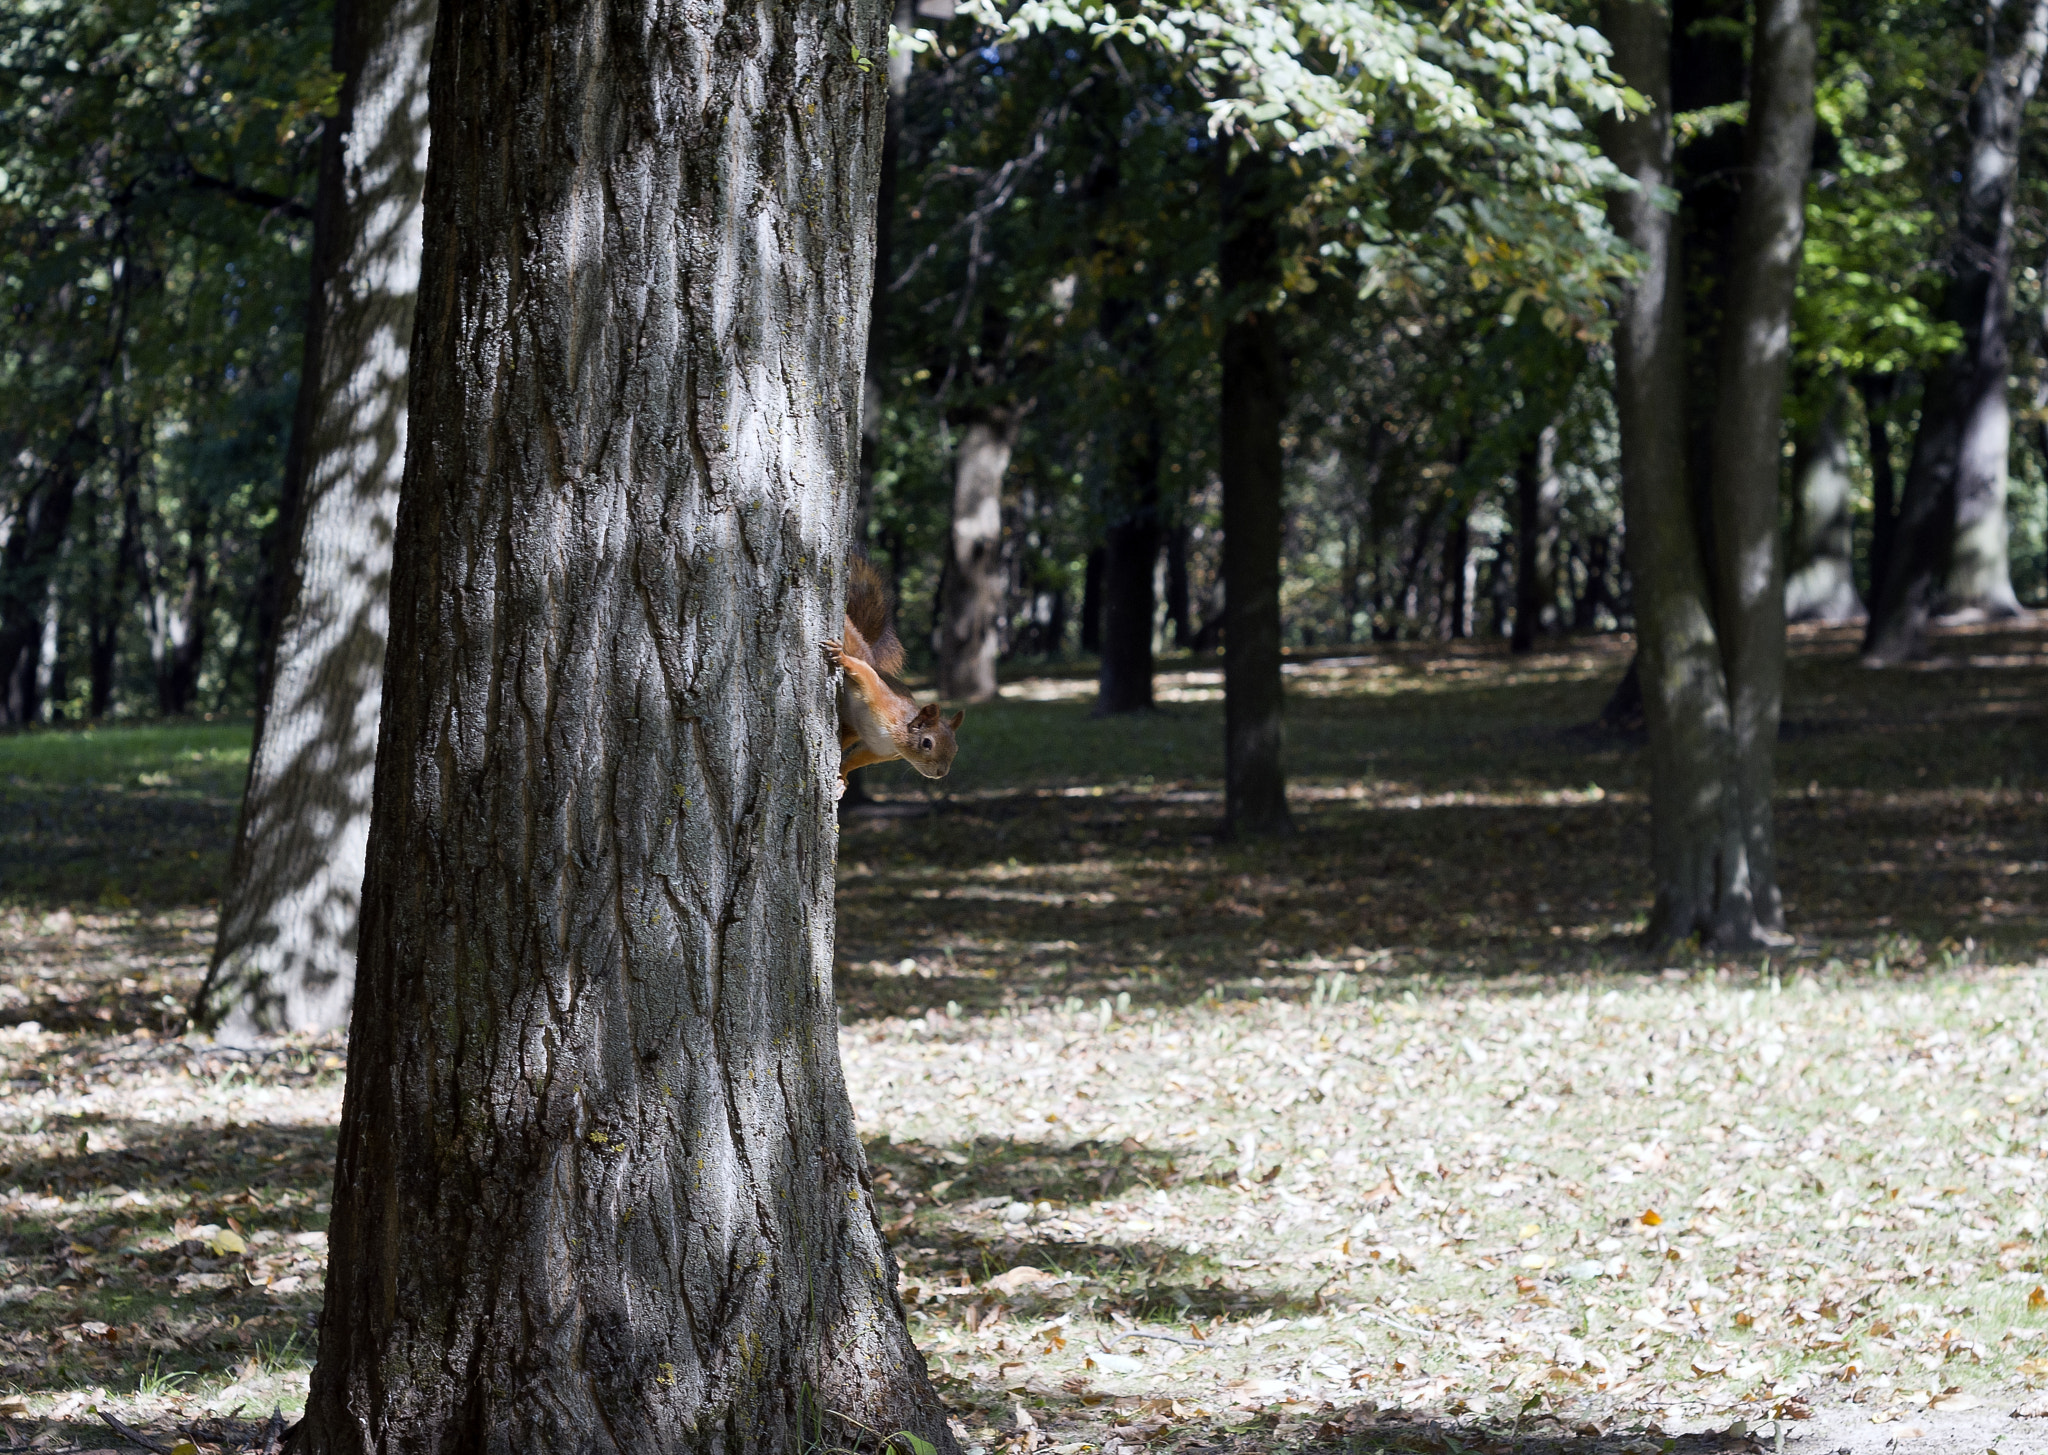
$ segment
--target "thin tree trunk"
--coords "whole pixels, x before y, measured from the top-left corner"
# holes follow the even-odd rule
[[[908,1334],[841,1073],[832,990],[835,721],[823,645],[842,625],[884,88],[857,60],[882,52],[884,15],[870,3],[708,11],[657,1],[443,0],[432,62],[433,131],[407,461],[394,554],[390,646],[318,1365],[296,1449],[308,1454],[410,1451],[788,1452],[914,1432],[949,1455],[957,1447]]]
[[[1756,0],[1743,185],[1737,211],[1719,350],[1711,478],[1718,638],[1732,711],[1734,805],[1744,845],[1743,869],[1731,879],[1723,923],[1740,914],[1767,932],[1781,930],[1784,920],[1776,878],[1772,807],[1775,750],[1782,704],[1785,618],[1780,519],[1783,403],[1789,378],[1793,305],[1803,241],[1806,179],[1813,143],[1817,0]]]
[[[211,582],[206,549],[211,533],[211,514],[202,499],[188,502],[184,524],[188,547],[175,602],[165,597],[160,608],[164,614],[163,649],[158,665],[158,710],[167,717],[187,714],[196,695],[211,615]]]
[[[1184,519],[1170,526],[1164,533],[1165,568],[1164,587],[1166,618],[1172,629],[1172,641],[1175,648],[1184,651],[1191,648],[1195,636],[1188,576],[1188,550],[1192,530]]]
[[[869,328],[863,380],[862,435],[857,510],[854,528],[855,548],[865,549],[873,507],[873,477],[878,464],[886,397],[888,337],[893,228],[898,191],[899,161],[907,88],[914,57],[907,52],[890,56],[887,65],[888,99],[878,181],[874,270],[869,302]],[[892,24],[899,30],[912,31],[916,19],[912,0],[893,0]],[[847,782],[849,793],[860,796],[863,778],[851,775]]]
[[[1741,859],[1742,843],[1728,785],[1732,761],[1730,711],[1710,597],[1710,583],[1687,471],[1688,438],[1682,270],[1675,219],[1657,203],[1673,180],[1669,18],[1656,0],[1603,0],[1601,21],[1619,73],[1650,102],[1648,111],[1601,122],[1602,148],[1638,186],[1615,194],[1609,208],[1617,232],[1641,251],[1644,267],[1625,292],[1615,333],[1616,383],[1627,556],[1634,589],[1638,673],[1649,740],[1655,901],[1648,930],[1651,943],[1664,944],[1699,934],[1712,942],[1739,936],[1743,927],[1724,914],[1727,869]]]
[[[1555,470],[1557,431],[1554,424],[1546,424],[1517,458],[1516,479],[1517,496],[1515,598],[1510,651],[1520,654],[1532,651],[1538,636],[1545,631],[1544,612],[1554,608],[1554,581],[1555,517],[1561,489]]]
[[[1289,827],[1283,760],[1282,620],[1280,610],[1283,453],[1281,439],[1286,397],[1285,366],[1275,320],[1265,306],[1279,271],[1272,163],[1264,153],[1252,153],[1231,169],[1224,147],[1220,283],[1228,312],[1221,346],[1220,465],[1223,499],[1225,618],[1225,787],[1227,828],[1236,836],[1284,833]]]
[[[1864,404],[1872,485],[1872,522],[1868,573],[1869,599],[1879,598],[1894,548],[1898,501],[1889,425],[1892,405],[1897,393],[1897,378],[1889,373],[1860,376],[1857,382]]]
[[[1449,599],[1444,626],[1444,635],[1452,640],[1471,637],[1473,614],[1473,577],[1471,547],[1470,509],[1464,508],[1458,511],[1446,536],[1443,555],[1443,568]]]
[[[1104,547],[1098,546],[1090,551],[1085,561],[1080,631],[1080,649],[1085,654],[1095,654],[1101,651],[1102,592],[1106,553]]]
[[[939,692],[944,697],[977,703],[997,696],[997,661],[1001,650],[1007,574],[1003,551],[1002,516],[1003,483],[1018,432],[1018,412],[1011,409],[983,409],[966,423],[955,455],[955,482],[950,529],[950,555],[943,582],[938,657]]]
[[[1959,235],[1948,293],[1948,315],[1962,328],[1963,342],[1927,382],[1889,570],[1872,610],[1864,656],[1871,665],[1895,664],[1921,652],[1928,623],[1937,612],[1967,610],[1999,618],[2021,611],[2010,584],[2005,503],[2010,417],[2006,394],[2010,361],[2010,290],[2022,118],[2038,86],[2048,45],[2048,0],[2031,0],[2013,52],[2000,55],[1997,26],[2005,0],[1987,7],[1985,72],[1970,95],[1966,120],[1970,143],[1961,201]]]
[[[1826,402],[1797,440],[1793,461],[1791,564],[1786,583],[1786,613],[1788,621],[1848,622],[1862,620],[1866,614],[1854,583],[1854,547],[1852,523],[1853,484],[1843,421],[1848,395],[1848,380],[1842,375],[1828,381]]]
[[[1155,575],[1161,544],[1159,476],[1162,464],[1162,429],[1150,391],[1142,387],[1134,417],[1127,419],[1109,509],[1114,513],[1106,532],[1102,586],[1101,657],[1096,716],[1149,710],[1153,706]]]
[[[427,162],[426,84],[435,20],[435,0],[343,0],[336,14],[335,66],[348,78],[324,158],[316,242],[314,327],[322,346],[302,376],[306,430],[292,565],[283,582],[266,711],[259,723],[210,973],[194,1004],[194,1019],[231,1039],[346,1026],[353,994],[360,898],[369,821],[388,621],[392,536],[405,454],[407,369],[421,248],[421,201]]]

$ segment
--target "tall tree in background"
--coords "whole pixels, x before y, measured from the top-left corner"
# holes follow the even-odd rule
[[[1969,95],[1965,124],[1968,143],[1948,298],[1948,317],[1961,329],[1962,346],[1942,362],[1927,384],[1886,570],[1877,588],[1865,645],[1865,660],[1877,666],[1905,661],[1921,649],[1929,621],[1939,611],[1975,610],[1997,618],[2020,611],[2010,580],[2005,506],[2011,425],[2007,398],[2014,220],[2023,114],[2038,87],[2048,46],[2048,0],[1992,0],[1982,8],[1985,69]]]
[[[1683,274],[1676,227],[1662,200],[1674,180],[1670,20],[1656,3],[1608,0],[1601,13],[1619,72],[1650,102],[1647,111],[1603,122],[1605,149],[1635,184],[1612,203],[1616,229],[1640,250],[1644,267],[1625,294],[1616,337],[1616,403],[1621,426],[1623,486],[1638,632],[1640,679],[1650,736],[1655,904],[1649,934],[1659,944],[1696,935],[1711,945],[1748,945],[1770,938],[1782,922],[1769,803],[1783,660],[1783,587],[1778,545],[1780,426],[1789,354],[1790,317],[1803,232],[1804,183],[1813,130],[1814,20],[1810,0],[1760,0],[1755,9],[1739,202],[1735,206],[1718,331],[1705,479],[1689,459]]]
[[[1865,609],[1855,586],[1853,524],[1854,481],[1844,422],[1848,391],[1848,377],[1837,373],[1822,383],[1822,397],[1797,432],[1792,467],[1792,510],[1785,600],[1788,621],[1840,623],[1864,620]]]
[[[663,1],[447,0],[431,66],[433,148],[362,936],[319,1359],[296,1449],[781,1451],[913,1432],[946,1453],[956,1446],[907,1330],[840,1069],[832,993],[834,692],[821,647],[842,625],[883,108],[883,14],[869,2],[705,10]]]
[[[1286,367],[1272,306],[1280,281],[1277,165],[1268,152],[1252,150],[1231,163],[1230,146],[1217,147],[1221,179],[1220,285],[1226,312],[1221,343],[1220,455],[1223,501],[1223,533],[1226,822],[1232,833],[1251,836],[1282,833],[1289,827],[1282,748],[1283,689],[1280,597],[1283,466],[1282,432],[1286,407]]]
[[[335,12],[334,67],[346,79],[325,145],[315,227],[314,272],[294,463],[300,474],[286,546],[291,563],[280,584],[280,618],[212,963],[194,1006],[194,1020],[230,1037],[346,1026],[351,1006],[388,618],[391,539],[404,460],[407,370],[421,247],[420,214],[428,148],[427,73],[435,20],[435,0],[340,0]]]

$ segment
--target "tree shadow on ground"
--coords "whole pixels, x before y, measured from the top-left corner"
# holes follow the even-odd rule
[[[1212,704],[1176,705],[1153,779],[1084,773],[1099,744],[1073,754],[1078,783],[1057,781],[1063,760],[1046,747],[1109,732],[1150,744],[1160,725],[1089,721],[1086,701],[999,703],[980,713],[986,751],[1053,782],[992,781],[928,798],[922,787],[851,818],[841,837],[839,988],[846,1017],[904,1015],[952,1002],[969,1011],[1105,999],[1181,1005],[1208,993],[1307,995],[1318,976],[1341,970],[1396,992],[1438,977],[1538,977],[1671,965],[1638,944],[1648,908],[1649,823],[1643,754],[1617,744],[1589,752],[1576,727],[1597,713],[1605,680],[1589,669],[1543,673],[1480,647],[1396,662],[1397,686],[1368,664],[1352,683],[1333,671],[1316,696],[1295,679],[1288,726],[1296,831],[1285,840],[1235,845],[1219,837],[1221,797],[1208,764],[1179,745],[1219,727]],[[1911,968],[1985,954],[2030,957],[2048,943],[2048,839],[2042,816],[2048,745],[2037,724],[2048,703],[2048,631],[2038,627],[1956,635],[1941,665],[1877,674],[1857,667],[1849,637],[1809,633],[1795,649],[1778,770],[1780,863],[1796,958]]]

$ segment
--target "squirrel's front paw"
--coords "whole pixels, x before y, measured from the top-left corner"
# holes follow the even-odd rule
[[[836,670],[842,666],[843,650],[843,643],[838,640],[828,640],[823,643],[823,651],[829,667]]]
[[[847,790],[847,780],[841,775],[836,781],[833,797],[836,802],[842,799]]]

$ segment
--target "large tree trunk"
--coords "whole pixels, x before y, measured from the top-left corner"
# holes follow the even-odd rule
[[[2025,10],[2022,32],[2011,54],[1998,53],[2000,0],[1988,7],[1986,71],[1970,95],[1966,121],[1970,141],[1948,297],[1948,315],[1962,329],[1963,345],[1929,378],[1901,504],[1892,559],[1872,609],[1864,660],[1874,665],[1897,664],[1922,650],[1927,624],[1937,612],[1972,611],[1996,617],[2021,611],[2009,579],[2005,502],[2010,425],[2007,397],[2014,212],[2023,113],[2038,86],[2048,45],[2048,0],[2032,0]]]
[[[392,532],[405,453],[407,366],[419,272],[422,198],[427,160],[427,76],[436,0],[343,0],[336,13],[335,66],[347,79],[322,164],[312,328],[321,344],[301,379],[305,441],[292,566],[283,579],[267,709],[259,723],[211,970],[194,1006],[194,1019],[230,1038],[346,1026],[353,994],[359,912],[387,634]]]
[[[871,3],[709,10],[660,1],[443,0],[432,65],[433,131],[408,451],[395,543],[389,656],[320,1350],[298,1448],[304,1451],[782,1452],[910,1430],[949,1453],[956,1446],[906,1328],[839,1065],[832,986],[835,716],[822,645],[842,624],[884,92],[857,58],[881,53],[884,17]]]
[[[1001,651],[1007,576],[1002,537],[1002,488],[1018,431],[1017,411],[1007,409],[981,410],[966,422],[956,451],[954,495],[950,528],[951,555],[944,575],[938,645],[938,687],[943,697],[975,702],[991,700],[997,695],[997,661]]]
[[[1776,877],[1772,809],[1775,749],[1782,703],[1785,621],[1780,519],[1783,406],[1789,378],[1793,305],[1803,242],[1806,179],[1813,146],[1817,0],[1756,0],[1742,190],[1736,214],[1721,333],[1714,422],[1712,491],[1717,625],[1731,712],[1734,804],[1744,848],[1742,871],[1730,878],[1733,902],[1723,907],[1769,932],[1782,929],[1783,917]]]
[[[1549,629],[1544,615],[1555,610],[1555,558],[1557,505],[1562,492],[1555,465],[1557,434],[1555,424],[1546,424],[1518,457],[1516,472],[1516,539],[1515,602],[1511,635],[1511,652],[1521,654],[1532,651],[1539,635]]]
[[[1225,787],[1227,828],[1236,835],[1252,836],[1285,832],[1289,826],[1283,759],[1282,626],[1280,608],[1285,367],[1275,321],[1267,306],[1279,273],[1272,162],[1264,153],[1253,153],[1231,168],[1223,158],[1220,282],[1228,311],[1221,347],[1220,439],[1225,607]]]
[[[1794,452],[1790,554],[1785,596],[1787,621],[1838,623],[1863,620],[1865,612],[1855,586],[1852,518],[1853,484],[1843,418],[1847,403],[1848,380],[1838,375],[1827,382],[1825,402],[1810,423],[1800,431]]]
[[[1159,478],[1162,462],[1162,431],[1151,389],[1140,385],[1137,406],[1126,420],[1108,510],[1111,516],[1106,530],[1102,584],[1101,658],[1095,714],[1107,715],[1149,710],[1153,707],[1155,578],[1162,543]]]
[[[1104,547],[1096,546],[1089,552],[1085,562],[1079,638],[1080,650],[1086,654],[1098,653],[1101,649],[1102,585],[1106,552]]]
[[[1602,124],[1603,147],[1638,185],[1611,202],[1615,228],[1642,251],[1645,265],[1624,299],[1616,335],[1617,394],[1628,554],[1638,632],[1638,670],[1650,747],[1655,898],[1648,935],[1658,945],[1696,935],[1713,946],[1745,946],[1767,937],[1777,902],[1770,869],[1768,790],[1782,648],[1782,586],[1776,563],[1777,442],[1792,273],[1799,249],[1797,212],[1810,136],[1811,20],[1795,0],[1769,0],[1758,8],[1747,177],[1735,221],[1711,432],[1713,551],[1689,475],[1683,280],[1674,220],[1657,203],[1673,176],[1669,20],[1647,0],[1607,0],[1601,15],[1619,70],[1652,104],[1647,112]],[[1736,414],[1745,407],[1762,416],[1745,424]]]

